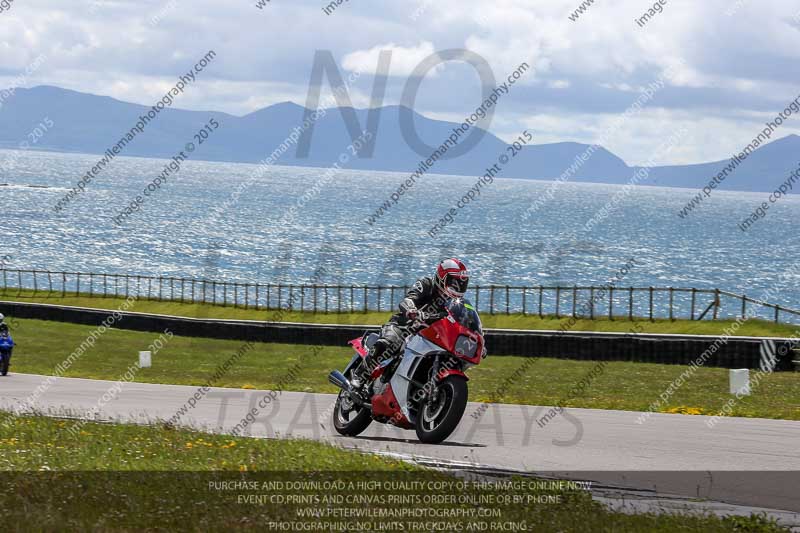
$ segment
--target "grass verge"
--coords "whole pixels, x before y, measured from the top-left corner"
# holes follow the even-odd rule
[[[452,502],[444,498],[455,479],[444,474],[415,467],[393,460],[339,449],[325,444],[298,440],[267,440],[240,438],[152,426],[89,423],[76,435],[65,431],[69,421],[0,413],[0,493],[6,530],[86,530],[119,531],[160,530],[165,531],[239,529],[278,530],[281,523],[297,522],[308,525],[301,530],[321,530],[317,526],[343,525],[349,529],[365,519],[334,517],[298,517],[298,510],[323,511],[334,508],[367,514],[402,508],[412,511],[421,508],[437,514],[447,510],[467,513],[476,507],[471,501],[481,500],[479,508],[492,513],[488,519],[457,516],[450,518],[370,519],[370,530],[377,530],[381,524],[443,522],[464,529],[468,523],[485,522],[525,524],[525,531],[585,531],[588,523],[594,531],[636,532],[706,531],[710,532],[747,531],[768,533],[783,530],[762,516],[721,519],[713,516],[627,515],[609,511],[583,491],[527,489],[510,491],[486,484],[459,492],[477,500]],[[437,501],[417,506],[391,504],[388,496],[443,496]],[[392,482],[440,483],[420,490],[386,489]],[[547,502],[523,505],[504,503],[504,496],[546,498]],[[304,491],[266,488],[277,481],[307,483]],[[349,487],[347,482],[378,482],[383,487],[367,491]],[[383,496],[369,501],[346,501],[356,495]],[[272,496],[296,496],[300,499],[278,501]],[[324,482],[336,482],[334,489],[322,489]],[[243,486],[243,482],[258,484],[256,489]]]
[[[139,300],[130,311],[192,317],[318,323],[361,324],[379,325],[387,320],[391,312],[318,313],[280,310],[258,310],[210,304],[192,304],[173,301]],[[43,303],[104,309],[117,309],[125,301],[121,298],[90,297],[86,295],[62,297],[60,293],[8,290],[0,292],[0,299],[32,303]],[[672,333],[718,335],[734,321],[728,320],[704,321],[677,320],[673,321],[661,319],[651,321],[639,318],[636,323],[643,333]],[[494,328],[557,330],[567,319],[551,316],[540,317],[533,315],[511,314],[482,314],[481,318],[485,327]],[[776,324],[762,320],[751,319],[743,324],[734,334],[742,336],[768,336],[787,337],[797,332],[800,327],[784,324]],[[585,319],[577,320],[570,330],[582,331],[628,332],[632,326],[631,320],[599,318],[594,320]]]
[[[686,370],[686,366],[623,362],[580,361],[537,358],[531,365],[525,365],[527,358],[511,356],[490,357],[470,371],[470,400],[475,401],[644,411]],[[350,347],[315,346],[256,343],[212,386],[276,390],[282,386],[284,390],[334,393],[337,389],[326,380],[329,370],[343,368],[352,355]],[[242,348],[244,342],[175,336],[153,356],[153,366],[137,372],[135,378],[138,382],[194,385],[204,385],[222,363]],[[17,344],[10,372],[17,372],[50,375],[84,340],[93,327],[46,321],[20,319],[14,335]],[[74,362],[63,374],[67,377],[118,380],[138,359],[138,351],[149,349],[158,334],[111,329],[100,337],[95,345]],[[732,416],[740,416],[800,420],[800,373],[780,372],[768,376],[751,395],[734,404]],[[728,370],[720,368],[700,368],[657,410],[698,414],[716,414],[731,397],[728,392]],[[589,383],[582,390],[577,386],[582,380]],[[515,376],[522,367],[527,370]]]

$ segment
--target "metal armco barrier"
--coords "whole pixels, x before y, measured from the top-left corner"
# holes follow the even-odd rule
[[[486,329],[486,342],[490,356],[503,356],[507,355],[564,359],[603,361],[630,361],[648,363],[687,365],[698,358],[718,338],[710,335],[637,334],[602,332]],[[124,317],[115,325],[120,329],[161,333],[167,329],[180,336],[277,343],[317,345],[346,346],[348,341],[377,326],[329,324],[313,324],[220,319],[192,318],[130,312],[118,312]],[[793,369],[793,340],[781,338],[731,337],[702,366],[711,367],[756,369],[762,367],[762,347],[767,339],[773,341],[777,358],[775,371],[789,371]],[[0,301],[0,312],[18,318],[36,319],[98,326],[115,311],[54,305]]]

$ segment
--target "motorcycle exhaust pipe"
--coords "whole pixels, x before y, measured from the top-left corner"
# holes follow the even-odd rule
[[[345,391],[353,402],[360,406],[364,406],[364,401],[355,390],[354,391],[352,385],[349,381],[340,371],[334,370],[328,375],[329,382],[335,385]]]
[[[328,375],[329,382],[337,386],[346,392],[351,393],[352,391],[352,386],[348,379],[338,370],[334,370]]]

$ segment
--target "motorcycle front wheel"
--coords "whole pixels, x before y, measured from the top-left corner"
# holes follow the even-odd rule
[[[435,393],[419,405],[415,427],[418,438],[421,442],[435,444],[442,442],[455,430],[463,415],[467,404],[468,392],[466,379],[456,375],[450,375],[440,382]]]
[[[1,357],[0,355],[0,372],[4,377],[8,374],[10,362],[10,356],[6,355],[2,355]]]

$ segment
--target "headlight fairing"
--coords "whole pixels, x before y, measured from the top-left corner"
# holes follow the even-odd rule
[[[460,335],[457,340],[455,344],[455,349],[456,355],[461,355],[470,358],[474,357],[478,347],[478,342],[465,335]]]

